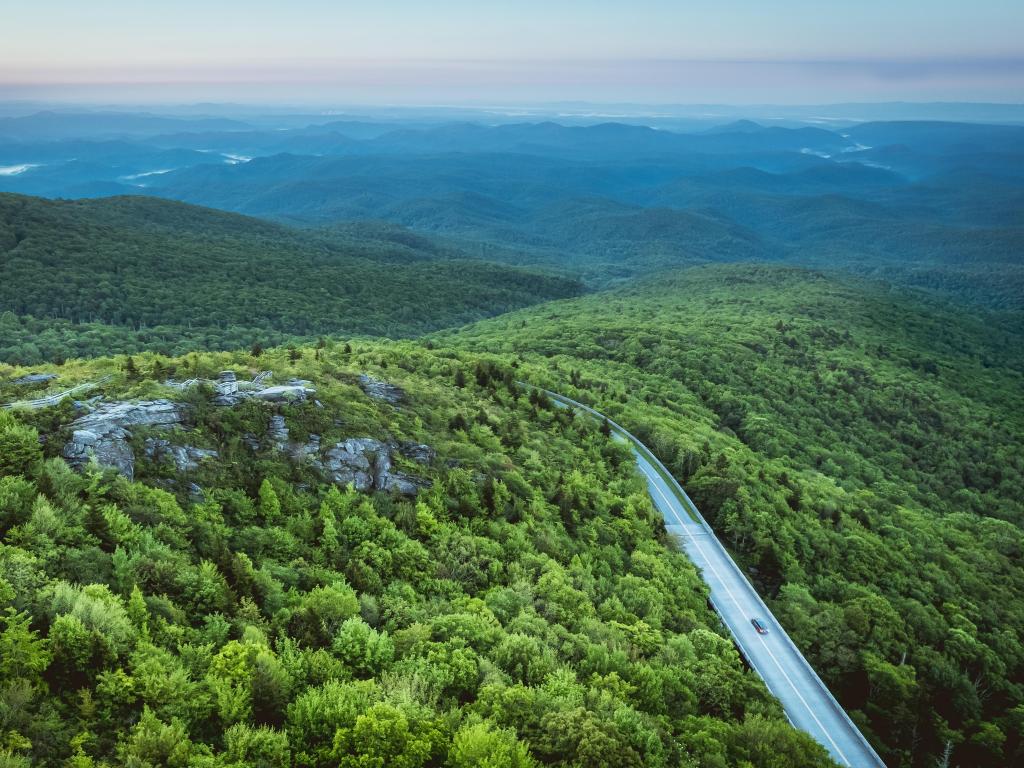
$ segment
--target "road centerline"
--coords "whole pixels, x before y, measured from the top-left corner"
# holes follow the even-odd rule
[[[811,708],[766,642],[765,638],[761,637],[762,645],[777,668],[819,728],[821,732],[832,745],[838,754],[848,766],[852,765],[849,760],[824,726]],[[721,575],[697,539],[690,537],[694,544],[709,567],[732,601],[738,612],[742,614],[744,610],[726,581]],[[680,525],[684,525],[678,513],[667,496],[657,483],[654,478],[642,464],[637,465],[667,505],[669,509]]]

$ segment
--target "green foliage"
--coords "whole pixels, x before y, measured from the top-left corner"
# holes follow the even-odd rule
[[[578,294],[580,288],[574,280],[534,271],[466,259],[460,252],[419,249],[394,239],[308,233],[229,214],[161,200],[131,197],[80,201],[52,201],[0,193],[0,314],[0,360],[27,365],[42,361],[150,350],[170,355],[203,348],[251,348],[255,357],[266,345],[333,334],[403,337],[460,324],[543,300]],[[123,366],[130,379],[139,377],[137,361],[128,356]],[[17,231],[19,236],[6,239],[3,233]]]
[[[343,623],[334,639],[330,650],[358,677],[376,677],[385,671],[394,658],[394,645],[386,633],[379,633],[359,618],[353,617]]]
[[[1024,702],[1024,639],[1022,635],[1024,491],[1024,334],[1012,316],[971,314],[875,285],[787,267],[727,266],[691,270],[611,293],[526,310],[464,329],[435,340],[517,361],[520,376],[595,406],[645,441],[679,479],[837,697],[854,715],[890,765],[932,766],[952,744],[949,765],[1004,765],[1024,760],[1012,715]],[[624,608],[649,623],[644,590],[633,586],[601,605],[643,654],[664,645],[656,637],[646,642],[638,621],[617,616]],[[700,712],[720,718],[743,695],[715,658],[704,665],[712,677],[697,681]],[[556,604],[545,615],[561,620]]]
[[[231,766],[259,768],[290,768],[290,752],[287,734],[267,727],[254,728],[246,724],[239,723],[229,728],[224,735],[226,765]]]
[[[30,476],[35,473],[42,459],[42,452],[36,430],[20,423],[10,414],[0,410],[0,475],[21,475]]]
[[[132,730],[130,736],[119,748],[118,755],[123,764],[132,768],[187,768],[192,751],[192,744],[182,723],[175,721],[169,724],[160,721],[150,710],[146,709],[138,723]]]
[[[4,628],[0,635],[0,679],[9,680],[18,678],[37,681],[50,664],[51,658],[47,650],[45,641],[40,639],[36,631],[30,629],[30,617],[24,613],[15,613],[14,609],[8,607],[6,616],[2,619]]]
[[[456,732],[450,752],[447,765],[451,768],[533,768],[537,763],[530,756],[526,745],[516,739],[514,731],[497,729],[486,723],[466,724]]]
[[[435,766],[499,768],[775,764],[746,737],[755,714],[773,726],[773,746],[797,765],[831,765],[825,752],[789,727],[775,702],[722,635],[692,565],[669,545],[626,449],[606,439],[599,426],[521,395],[507,363],[414,344],[352,342],[294,356],[285,349],[268,349],[259,362],[280,378],[313,380],[322,409],[309,404],[213,406],[208,392],[189,393],[188,441],[218,449],[198,474],[181,475],[137,455],[135,480],[70,472],[59,458],[41,462],[33,473],[0,475],[0,498],[11,503],[0,518],[0,737],[14,764],[248,767]],[[432,481],[415,499],[326,485],[289,451],[246,445],[243,435],[262,437],[274,412],[283,415],[292,435],[319,434],[325,446],[360,435],[435,448],[439,457],[425,466],[394,452],[395,465]],[[160,363],[206,375],[250,362],[246,353],[204,353]],[[370,399],[357,386],[363,371],[398,385],[407,393],[399,409]],[[13,415],[3,423],[12,432],[30,418],[49,440],[63,428],[47,411]],[[69,363],[83,380],[118,363]],[[898,689],[902,680],[880,665],[877,684]],[[151,381],[111,383],[108,398]],[[448,428],[456,414],[472,415],[464,429]],[[152,371],[149,355],[135,356],[138,371]],[[191,481],[203,486],[202,500],[189,491]],[[455,387],[455,371],[474,371]]]

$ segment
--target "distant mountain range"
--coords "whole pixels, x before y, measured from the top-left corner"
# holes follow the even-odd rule
[[[583,125],[520,121],[495,125],[476,122],[400,123],[393,120],[324,120],[295,127],[265,127],[225,117],[47,113],[0,121],[0,135],[33,135],[33,139],[0,140],[0,190],[50,197],[76,198],[142,194],[165,197],[308,227],[362,220],[383,220],[443,239],[461,252],[523,265],[545,265],[583,277],[593,287],[665,268],[702,262],[765,259],[841,267],[1007,309],[1024,307],[1024,126],[928,121],[869,122],[840,128],[782,127],[744,118],[685,132],[612,122]]]

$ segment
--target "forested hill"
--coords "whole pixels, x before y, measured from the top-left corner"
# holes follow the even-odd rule
[[[489,113],[483,123],[422,123],[413,118],[375,124],[346,122],[303,124],[308,116],[253,130],[205,128],[205,123],[157,120],[151,115],[121,116],[123,131],[113,132],[118,115],[66,116],[51,114],[6,121],[12,138],[0,138],[0,190],[58,198],[146,194],[287,222],[324,227],[352,220],[380,219],[456,243],[463,252],[514,265],[540,265],[571,272],[593,288],[606,288],[659,271],[710,262],[779,261],[817,268],[839,269],[931,291],[988,308],[1024,310],[1024,126],[921,121],[862,123],[848,127],[747,121],[684,126],[646,114],[652,125],[524,123],[493,124],[499,117]],[[151,132],[169,122],[178,127],[163,136]]]
[[[456,325],[543,300],[578,294],[577,282],[538,272],[466,259],[392,225],[302,232],[251,218],[142,196],[76,201],[51,201],[3,193],[0,198],[0,310],[3,327],[0,358],[23,363],[147,348],[167,353],[194,348],[280,343],[291,338],[325,334],[407,336]]]
[[[706,604],[706,592],[694,568],[669,542],[627,448],[610,441],[597,424],[521,392],[513,368],[410,342],[353,341],[253,357],[244,351],[158,359],[150,354],[49,366],[65,386],[111,374],[98,405],[0,413],[0,763],[5,766],[167,766],[171,768],[368,768],[668,768],[675,767],[826,768],[833,765],[822,747],[790,725],[757,676],[748,670]],[[302,379],[292,400],[269,397],[278,387],[225,399],[204,386],[183,392],[160,384],[166,376],[211,379],[227,368],[246,380],[259,370],[273,371],[272,384]],[[106,458],[108,468],[67,466],[68,440]],[[25,374],[0,365],[0,380]]]
[[[1024,451],[1024,333],[995,316],[969,314],[874,284],[787,267],[721,265],[690,270],[618,291],[527,309],[448,334],[439,342],[520,359],[523,375],[599,408],[643,439],[680,479],[815,667],[877,745],[889,766],[929,766],[952,748],[950,765],[1003,766],[1024,762],[1021,713],[1024,709]]]

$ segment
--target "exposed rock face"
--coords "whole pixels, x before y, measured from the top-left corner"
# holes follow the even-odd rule
[[[300,384],[301,385],[286,385],[270,387],[254,392],[251,396],[264,401],[275,403],[285,403],[305,401],[309,395],[314,394],[315,390]]]
[[[332,446],[320,460],[314,460],[314,465],[323,470],[333,483],[340,485],[353,484],[356,489],[362,491],[370,490],[374,484],[374,464],[380,451],[388,452],[386,446],[381,442],[368,438],[352,438]]]
[[[238,384],[235,372],[231,370],[225,370],[220,373],[218,379],[218,388],[221,393],[226,394],[232,394],[238,391]]]
[[[374,483],[376,488],[380,490],[393,492],[408,496],[415,496],[421,488],[429,486],[429,482],[424,479],[405,474],[392,469],[390,450],[389,452],[378,455],[375,467]]]
[[[392,469],[392,452],[396,446],[371,438],[349,438],[334,445],[322,456],[313,459],[313,464],[334,483],[343,486],[351,484],[359,491],[379,490],[388,491],[411,496],[431,484],[428,480],[411,476]]]
[[[419,464],[429,465],[437,458],[436,450],[425,444],[385,442],[369,437],[355,437],[324,447],[320,435],[311,435],[306,443],[289,441],[289,430],[283,414],[273,412],[269,417],[267,440],[262,443],[255,435],[245,434],[242,439],[254,452],[273,447],[288,454],[295,461],[309,463],[331,482],[343,486],[351,484],[360,491],[380,490],[410,496],[431,485],[430,481],[394,469],[393,458],[396,453]],[[95,409],[80,416],[70,425],[74,436],[63,448],[63,455],[71,466],[80,468],[93,459],[102,467],[111,467],[130,479],[134,477],[135,459],[130,443],[132,426],[170,428],[183,424],[186,406],[165,399],[138,402],[95,403]],[[220,377],[215,403],[228,406],[253,398],[272,404],[303,401],[316,392],[306,380],[291,380],[284,386],[266,387],[250,382],[235,382],[226,370]],[[144,446],[146,456],[154,462],[171,461],[179,472],[188,473],[197,470],[203,461],[218,458],[217,451],[186,445],[175,445],[168,439],[153,436],[146,439]],[[362,375],[360,382],[368,396],[394,404],[400,402],[404,393],[399,387]],[[193,497],[201,498],[201,489],[189,487]]]
[[[130,433],[119,427],[114,427],[102,434],[89,430],[74,430],[71,441],[64,445],[62,455],[72,467],[82,469],[93,457],[100,466],[113,468],[131,480],[134,475],[134,455],[127,441]]]
[[[201,461],[218,457],[218,452],[211,449],[205,449],[187,445],[173,445],[167,439],[151,437],[146,439],[144,446],[145,453],[150,460],[157,462],[172,460],[178,472],[190,472],[198,469]]]
[[[199,485],[190,482],[188,485],[189,498],[196,503],[203,503],[205,500],[205,494],[203,490]]]
[[[252,392],[245,392],[237,391],[225,393],[219,393],[213,397],[213,403],[220,406],[230,407],[238,404],[252,396]]]
[[[170,400],[159,400],[136,402],[117,402],[101,404],[93,411],[75,420],[71,425],[73,432],[72,439],[64,446],[63,455],[72,467],[81,468],[93,457],[101,467],[112,467],[131,480],[134,474],[134,455],[128,441],[131,436],[128,426],[146,426],[167,428],[183,423],[183,408]]]
[[[425,444],[417,444],[409,442],[401,444],[400,451],[405,457],[422,464],[429,464],[437,457],[437,451],[430,446]]]
[[[289,432],[283,415],[275,414],[270,417],[268,428],[268,437],[281,449],[288,440]]]
[[[92,412],[95,408],[103,399],[103,395],[98,395],[86,400],[73,400],[73,408],[78,411]]]
[[[304,385],[282,385],[258,389],[236,389],[232,391],[220,392],[215,396],[213,402],[218,405],[225,406],[234,406],[248,399],[256,399],[272,403],[292,403],[304,401],[317,391]]]
[[[316,434],[311,434],[307,443],[289,443],[286,448],[294,461],[305,461],[318,456],[321,449],[321,436]]]
[[[364,374],[359,377],[360,386],[366,395],[372,398],[386,402],[393,405],[399,404],[404,397],[405,393],[400,387],[384,381],[379,380]]]

